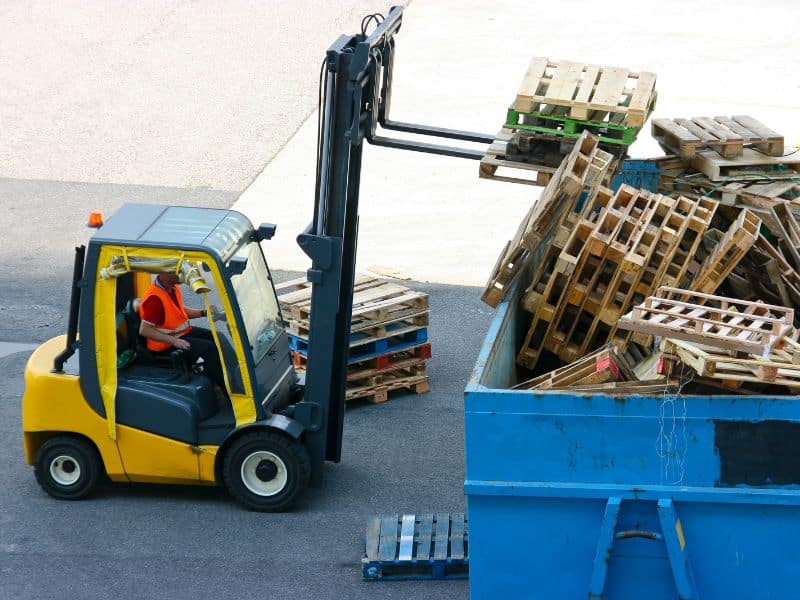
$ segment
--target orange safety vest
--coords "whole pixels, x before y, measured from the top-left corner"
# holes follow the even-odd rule
[[[156,329],[160,332],[168,335],[179,336],[184,335],[190,331],[189,319],[184,307],[181,290],[177,284],[173,287],[175,299],[154,280],[144,295],[139,311],[140,318],[142,318],[142,307],[146,299],[154,295],[160,299],[163,305],[165,318],[163,323]],[[173,347],[168,343],[147,338],[146,343],[148,350],[155,352],[163,351]]]

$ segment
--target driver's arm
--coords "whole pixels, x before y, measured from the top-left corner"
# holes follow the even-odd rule
[[[169,335],[159,331],[152,325],[144,321],[140,322],[140,328],[139,332],[143,337],[170,344],[173,347],[181,349],[186,349],[190,348],[189,342],[179,337]]]

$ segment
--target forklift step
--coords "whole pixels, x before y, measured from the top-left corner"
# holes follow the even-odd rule
[[[376,339],[364,336],[358,333],[351,335],[349,358],[350,362],[372,358],[386,353],[409,348],[427,342],[427,327],[415,327],[410,330],[400,324],[392,324],[387,327],[387,337]],[[309,340],[289,334],[289,348],[307,357]]]
[[[365,581],[400,580],[463,579],[468,578],[468,535],[467,520],[462,513],[433,514],[372,517],[368,520],[365,541],[365,550],[362,560],[362,576]]]

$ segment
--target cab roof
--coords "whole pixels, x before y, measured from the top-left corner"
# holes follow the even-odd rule
[[[187,249],[192,248],[210,250],[219,255],[225,262],[239,245],[253,235],[253,228],[249,220],[239,212],[221,209],[145,204],[124,204],[96,231],[90,243]]]

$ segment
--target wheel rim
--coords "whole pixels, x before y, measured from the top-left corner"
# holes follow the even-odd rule
[[[80,464],[74,457],[67,455],[60,455],[51,460],[49,471],[52,478],[57,484],[64,486],[69,486],[74,484],[80,479],[82,471]]]
[[[284,489],[288,480],[288,471],[283,460],[274,453],[266,451],[256,451],[247,456],[242,463],[241,470],[241,479],[246,488],[254,494],[265,497],[274,496]],[[269,479],[265,480],[265,473],[272,475]],[[261,465],[266,461],[270,465]],[[264,466],[272,466],[266,470]]]

